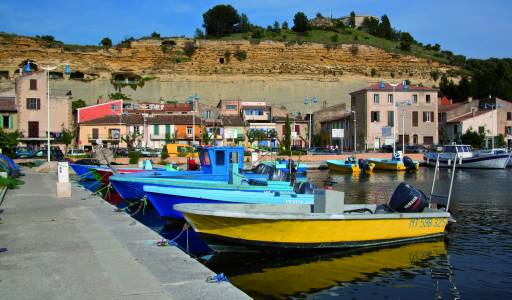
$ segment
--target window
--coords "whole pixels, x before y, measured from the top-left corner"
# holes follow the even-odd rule
[[[431,103],[431,95],[426,95],[426,103],[429,104]]]
[[[263,111],[262,110],[258,110],[257,112],[256,110],[256,115],[262,116],[263,115]]]
[[[253,114],[252,110],[245,110],[245,115],[252,115]]]
[[[133,133],[138,134],[140,134],[140,127],[138,126],[133,126]]]
[[[434,112],[423,112],[423,122],[434,122]]]
[[[432,145],[433,143],[433,137],[431,136],[424,136],[423,139],[423,144],[426,145]]]
[[[387,117],[388,115],[387,125],[393,127],[394,125],[394,111],[388,111]]]
[[[372,111],[371,114],[371,122],[380,122],[380,112],[378,111]]]
[[[154,135],[158,136],[159,134],[159,125],[153,125],[153,131]]]
[[[39,110],[40,108],[40,99],[38,98],[27,98],[26,101],[26,105],[28,110]]]
[[[117,110],[118,108],[119,107],[115,104],[112,104],[111,107],[112,110]]]
[[[413,111],[412,114],[412,126],[414,127],[418,127],[418,111]]]
[[[505,126],[505,131],[506,135],[512,135],[512,128],[511,126],[507,126],[506,128]]]
[[[374,94],[373,100],[374,104],[379,104],[379,94]]]
[[[192,127],[187,127],[186,132],[187,132],[187,136],[192,136],[193,132]]]
[[[418,95],[417,94],[413,94],[413,103],[416,104],[417,104],[418,100]]]
[[[508,121],[512,120],[512,112],[507,112],[507,121]]]
[[[388,94],[388,103],[393,103],[394,99],[393,98],[393,94]]]
[[[454,128],[453,132],[454,130],[454,135],[457,135],[458,133],[458,125],[456,125],[452,128]]]
[[[221,166],[225,165],[225,151],[216,151],[215,154],[215,162],[217,166]]]
[[[117,140],[120,139],[120,129],[109,129],[109,139],[113,139]]]
[[[92,139],[98,139],[99,137],[99,129],[97,128],[93,128],[92,131]]]
[[[30,79],[30,90],[37,90],[37,80],[35,79]]]
[[[294,130],[298,135],[300,132],[300,125],[296,124],[295,125],[295,130]]]
[[[2,120],[2,124],[4,129],[6,129],[10,128],[10,119],[9,115],[3,115]]]
[[[227,110],[236,110],[237,106],[236,108],[236,105],[226,105],[225,108]]]

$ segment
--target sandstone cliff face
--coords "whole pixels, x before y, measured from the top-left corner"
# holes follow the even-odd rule
[[[248,41],[221,41],[199,40],[195,42],[195,53],[189,58],[183,52],[184,45],[191,40],[183,39],[163,40],[149,39],[132,42],[130,48],[115,48],[85,52],[66,51],[64,47],[54,48],[44,47],[39,40],[23,37],[12,37],[0,36],[0,70],[7,70],[11,76],[18,68],[19,64],[28,59],[40,63],[56,64],[66,62],[70,63],[73,69],[94,76],[109,77],[111,73],[122,72],[132,72],[139,76],[150,75],[162,76],[175,74],[192,75],[211,75],[215,74],[242,75],[258,75],[273,74],[313,76],[320,80],[324,77],[337,77],[349,74],[370,75],[373,68],[378,76],[390,76],[426,79],[430,77],[430,72],[435,69],[443,71],[449,67],[424,59],[392,53],[370,46],[345,44],[334,47],[321,44],[304,43],[303,45],[269,41],[253,44]],[[240,60],[233,55],[238,51],[246,52],[246,59]]]

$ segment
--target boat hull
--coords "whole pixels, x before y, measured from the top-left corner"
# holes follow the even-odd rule
[[[340,172],[356,173],[360,173],[362,171],[357,162],[352,162],[348,163],[347,164],[345,160],[327,160],[326,163],[329,169],[333,171]],[[372,173],[375,166],[374,162],[369,164],[369,169],[364,173]]]
[[[185,218],[212,249],[220,252],[231,251],[237,251],[243,249],[264,250],[279,248],[292,250],[307,249],[367,247],[400,243],[437,237],[444,234],[445,227],[448,221],[448,217],[408,217],[405,213],[402,218],[390,219],[333,220],[285,220],[260,219],[237,217],[238,218],[196,214],[184,211]]]
[[[462,158],[457,159],[457,168],[478,169],[502,169],[506,168],[509,162],[510,158],[509,154],[502,154],[500,155],[487,155],[477,156],[466,158]],[[439,159],[439,167],[451,167],[453,159],[452,157],[440,156]],[[427,165],[435,167],[437,158],[437,156],[433,154],[431,155],[425,155],[424,158]]]
[[[96,168],[99,166],[90,165],[70,164],[70,166],[78,177],[82,180],[96,180],[95,176],[94,175],[92,171],[91,173],[91,168]]]
[[[406,171],[407,169],[403,162],[403,161],[392,160],[382,159],[375,159],[371,158],[367,160],[375,165],[374,169],[376,170],[397,171]],[[419,163],[415,161],[415,170],[419,170]]]

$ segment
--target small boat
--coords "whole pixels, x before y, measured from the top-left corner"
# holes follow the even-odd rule
[[[286,173],[290,172],[290,168],[289,161],[284,159],[280,159],[282,160],[270,161],[263,161],[261,164],[267,165],[273,167]],[[303,162],[296,163],[292,160],[293,171],[294,171],[298,174],[303,174],[307,172],[308,166],[306,163],[301,163]]]
[[[222,204],[202,204],[192,203],[175,205],[174,209],[183,213],[186,220],[208,245],[214,250],[220,252],[245,251],[271,251],[277,249],[300,250],[334,248],[346,248],[378,246],[422,240],[444,235],[444,230],[451,216],[449,212],[443,208],[433,208],[427,197],[420,191],[405,183],[401,183],[394,192],[388,205],[362,204],[344,204],[343,193],[331,190],[315,190],[314,205]],[[449,206],[449,197],[445,207]]]
[[[363,172],[367,174],[372,173],[373,169],[374,169],[375,165],[374,163],[369,163],[365,160],[361,159],[360,158],[358,162],[354,157],[350,157],[346,160],[327,160],[326,163],[329,169],[333,171],[341,172],[358,173]]]
[[[409,156],[405,156],[401,159],[400,154],[396,153],[391,159],[373,158],[369,158],[367,162],[375,164],[374,169],[377,170],[403,171],[408,171],[406,170],[414,171],[419,170],[419,161],[413,161]]]
[[[439,161],[439,167],[449,167],[455,158],[458,168],[492,169],[505,169],[510,160],[510,154],[505,151],[491,151],[487,152],[483,151],[473,151],[471,146],[465,145],[445,145],[442,153],[431,152],[424,154],[424,159],[427,165],[431,166],[435,166],[438,159]]]
[[[144,191],[149,201],[162,217],[178,219],[183,219],[182,213],[173,209],[173,205],[183,203],[200,203],[198,204],[211,203],[223,204],[234,203],[267,204],[313,204],[313,194],[298,194],[292,191],[274,191],[266,190],[254,191],[229,189],[231,190],[215,190],[203,188],[194,188],[196,189],[152,186],[144,186]]]

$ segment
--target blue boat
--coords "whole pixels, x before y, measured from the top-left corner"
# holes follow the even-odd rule
[[[96,179],[92,171],[93,168],[105,169],[109,169],[109,167],[107,166],[93,165],[80,164],[72,163],[68,165],[73,169],[73,170],[80,180],[96,180]]]
[[[289,161],[284,159],[279,159],[281,160],[271,161],[263,161],[262,164],[263,164],[274,167],[277,169],[282,171],[288,174],[290,170]],[[306,163],[303,163],[299,162],[298,164],[292,161],[294,168],[295,172],[298,174],[303,174],[307,172],[308,166]]]
[[[8,175],[10,176],[17,177],[22,176],[24,175],[18,165],[9,157],[5,155],[1,154],[0,155],[0,163],[2,164],[2,168],[6,170],[3,171],[7,171]]]
[[[314,194],[297,194],[293,192],[259,191],[221,190],[212,191],[211,189],[203,188],[194,189],[170,187],[150,186],[145,186],[144,190],[148,199],[162,217],[177,219],[184,219],[182,213],[174,209],[172,205],[183,203],[202,203],[231,204],[235,203],[254,204],[314,204]]]

